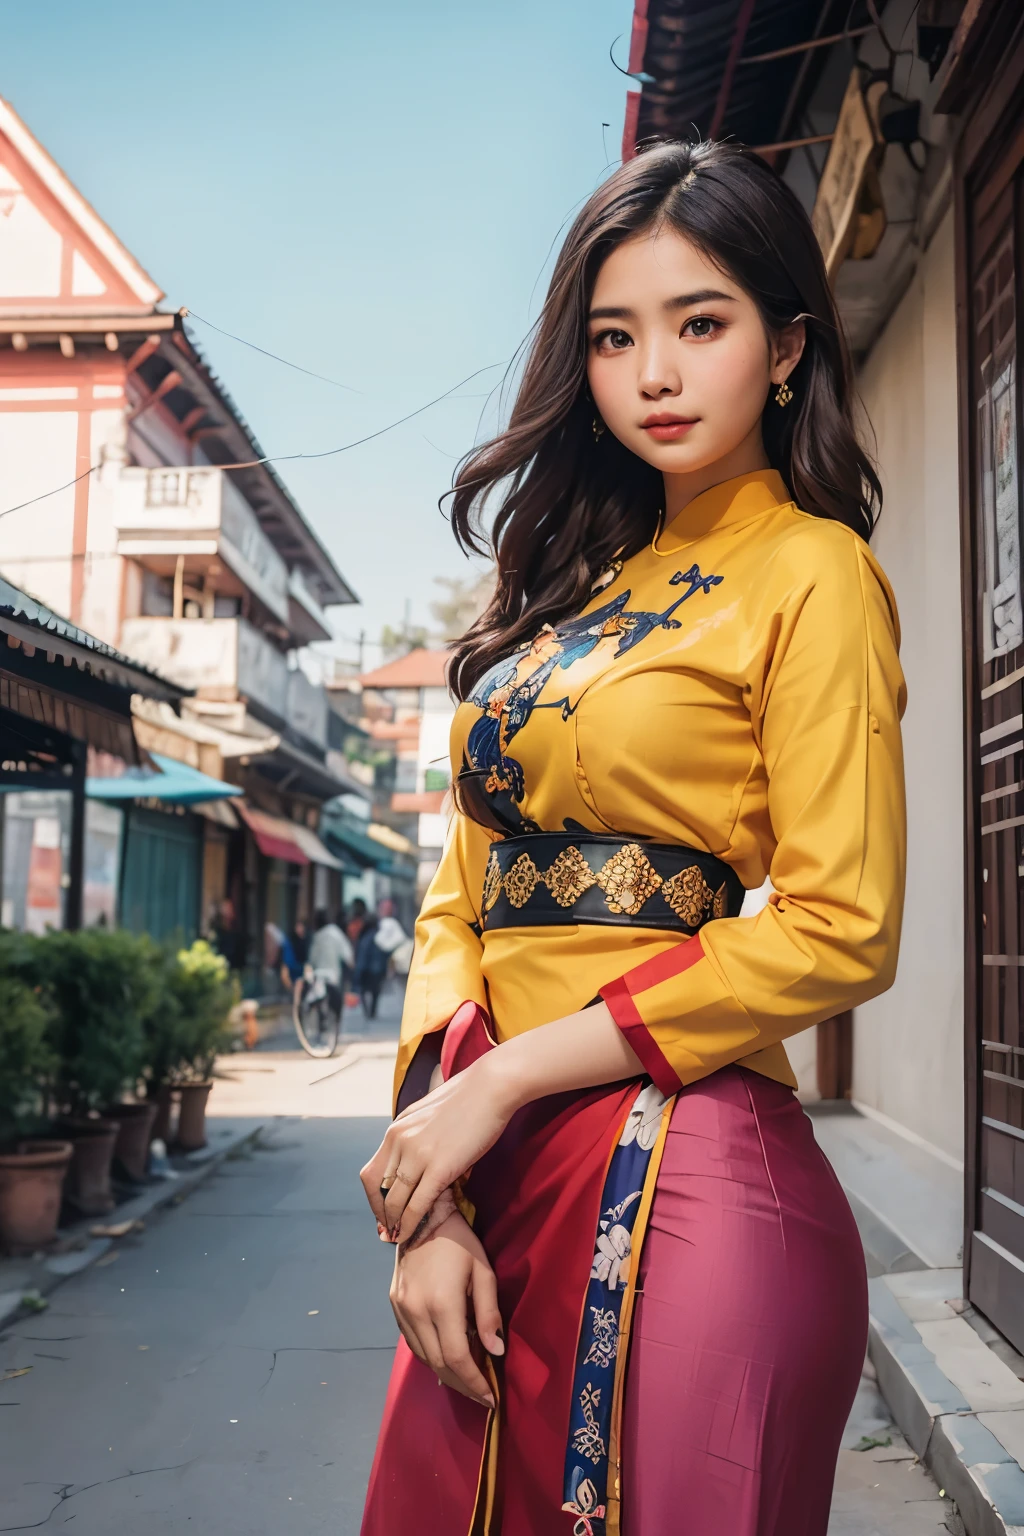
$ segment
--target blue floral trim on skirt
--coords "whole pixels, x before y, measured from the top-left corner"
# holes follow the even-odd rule
[[[601,1211],[576,1358],[565,1469],[562,1510],[578,1515],[572,1536],[604,1536],[608,1477],[608,1452],[614,1377],[619,1344],[621,1309],[630,1273],[633,1229],[666,1099],[653,1084],[645,1083],[635,1100],[609,1165],[602,1192]]]

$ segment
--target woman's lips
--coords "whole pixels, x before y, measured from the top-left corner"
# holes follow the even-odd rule
[[[671,419],[673,420],[656,420],[643,424],[643,429],[655,440],[668,442],[678,440],[685,436],[697,422],[693,420]]]

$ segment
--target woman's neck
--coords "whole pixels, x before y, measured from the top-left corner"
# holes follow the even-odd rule
[[[723,457],[690,472],[664,474],[665,502],[664,527],[677,518],[694,499],[712,487],[738,476],[771,468],[759,430]]]

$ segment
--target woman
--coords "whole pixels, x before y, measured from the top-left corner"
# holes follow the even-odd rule
[[[868,546],[881,488],[853,430],[850,368],[818,247],[800,203],[759,157],[728,146],[662,144],[623,166],[586,203],[562,248],[507,432],[469,456],[455,482],[453,522],[463,544],[480,543],[474,520],[487,493],[495,493],[496,598],[454,651],[452,759],[461,810],[419,919],[398,1061],[398,1117],[361,1177],[384,1240],[398,1242],[391,1300],[402,1332],[367,1500],[363,1534],[566,1536],[825,1536],[839,1439],[858,1383],[866,1337],[865,1267],[852,1214],[797,1102],[782,1039],[884,991],[894,978],[903,898],[905,818],[899,721],[904,705],[895,601]],[[739,915],[744,893],[771,879],[772,895],[757,915]]]

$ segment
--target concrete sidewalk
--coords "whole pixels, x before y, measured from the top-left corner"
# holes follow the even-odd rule
[[[870,1274],[870,1355],[888,1405],[911,1447],[955,1501],[968,1536],[1024,1536],[1024,1359],[964,1297],[960,1263],[963,1228],[962,1171],[875,1117],[842,1105],[811,1107],[816,1135],[846,1189],[862,1235]]]

